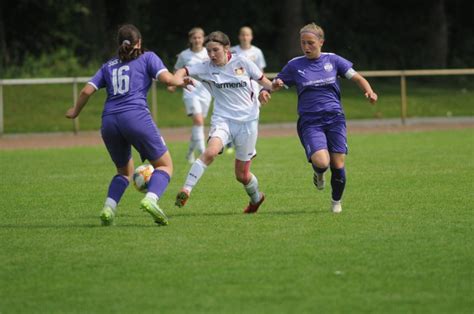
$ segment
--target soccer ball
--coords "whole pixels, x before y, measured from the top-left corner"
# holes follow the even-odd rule
[[[153,166],[149,164],[145,164],[138,166],[135,170],[133,176],[133,183],[135,187],[139,192],[146,193],[148,190],[148,183],[151,177],[154,170]]]

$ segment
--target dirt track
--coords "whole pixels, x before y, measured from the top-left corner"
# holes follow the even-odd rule
[[[422,119],[412,119],[408,120],[406,125],[401,125],[400,120],[396,119],[374,120],[352,120],[347,122],[349,134],[362,133],[386,133],[441,130],[456,129],[474,129],[474,118],[469,117],[467,118],[444,118]],[[95,131],[91,132],[87,131],[76,134],[71,133],[17,134],[8,134],[0,137],[0,150],[28,149],[85,146],[102,145],[102,140],[99,132]],[[296,130],[295,123],[260,125],[259,134],[260,137],[281,137],[296,136]],[[190,136],[190,128],[164,128],[160,131],[167,142],[180,141],[187,141]]]

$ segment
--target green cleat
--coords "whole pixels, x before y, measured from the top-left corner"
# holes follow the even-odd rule
[[[145,197],[141,202],[140,204],[140,208],[144,211],[149,213],[153,218],[155,222],[159,225],[164,225],[162,226],[168,225],[168,219],[164,212],[161,210],[157,203],[150,199]]]
[[[103,226],[107,226],[114,225],[115,212],[111,207],[107,206],[106,206],[101,210],[100,215],[101,223]]]

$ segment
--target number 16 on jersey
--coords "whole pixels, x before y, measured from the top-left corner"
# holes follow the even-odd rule
[[[114,91],[114,95],[127,93],[129,90],[129,76],[126,74],[124,74],[125,71],[129,71],[129,65],[125,65],[117,69],[113,69],[112,74],[112,83]]]

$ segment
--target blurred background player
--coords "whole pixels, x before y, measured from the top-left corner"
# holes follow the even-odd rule
[[[104,64],[82,90],[75,105],[66,111],[66,117],[72,119],[77,117],[88,101],[89,97],[101,88],[106,88],[107,94],[102,117],[101,135],[108,151],[117,169],[117,173],[110,183],[105,204],[100,214],[100,218],[103,225],[113,225],[118,203],[129,184],[134,171],[134,165],[131,152],[131,146],[135,147],[143,160],[147,159],[155,169],[148,184],[148,192],[140,203],[140,207],[151,215],[156,223],[163,225],[168,224],[167,217],[157,204],[158,200],[164,192],[169,183],[173,170],[173,166],[171,156],[157,126],[152,119],[146,100],[148,91],[154,78],[168,85],[183,86],[183,80],[175,77],[168,71],[159,57],[154,52],[146,51],[142,48],[142,38],[138,29],[132,25],[124,25],[118,29],[118,56],[111,59]]]
[[[253,36],[253,32],[251,28],[247,26],[244,26],[240,28],[238,37],[240,44],[232,47],[231,52],[237,55],[242,55],[246,57],[256,64],[259,69],[263,72],[266,66],[266,63],[262,50],[252,44]]]
[[[240,28],[238,38],[240,44],[235,46],[231,47],[231,53],[235,54],[239,56],[243,56],[249,59],[256,64],[259,69],[264,73],[264,69],[266,66],[265,58],[261,50],[257,47],[251,44],[253,39],[253,33],[252,29],[248,26],[244,26]],[[255,81],[251,81],[255,95],[256,94],[257,96],[260,90],[260,85]],[[226,144],[226,153],[231,154],[235,153],[232,144],[232,143]],[[258,96],[254,98],[258,103]]]
[[[324,173],[330,166],[331,170],[332,201],[331,206],[332,212],[337,213],[342,211],[341,201],[346,182],[345,165],[345,156],[347,152],[346,123],[341,101],[340,87],[338,81],[338,77],[344,77],[356,83],[363,92],[365,96],[372,104],[376,102],[378,97],[371,87],[367,80],[354,70],[351,62],[333,53],[322,53],[321,49],[324,42],[324,33],[321,27],[313,23],[305,26],[300,30],[300,44],[304,55],[290,60],[274,80],[275,88],[284,84],[288,86],[296,86],[298,98],[298,113],[299,117],[297,125],[298,135],[306,153],[307,158],[314,170],[313,181],[318,190],[322,190],[325,185]],[[259,96],[261,102],[266,103],[270,97],[269,91],[262,90]]]
[[[188,199],[192,190],[200,179],[207,167],[211,164],[227,143],[232,142],[235,147],[235,175],[237,180],[244,185],[245,190],[250,198],[249,205],[244,209],[244,213],[255,213],[264,200],[264,194],[259,191],[258,181],[255,175],[250,172],[251,159],[257,154],[255,149],[258,132],[259,106],[254,98],[258,96],[253,93],[249,80],[257,81],[266,88],[272,89],[272,83],[267,79],[256,65],[248,59],[230,54],[230,40],[226,34],[217,31],[208,35],[204,42],[210,60],[204,63],[191,65],[177,71],[175,75],[182,78],[188,75],[204,82],[214,98],[214,107],[211,120],[208,145],[205,151],[193,164],[187,175],[183,188],[178,192],[175,204],[179,207],[184,206]]]
[[[211,95],[208,91],[200,82],[196,81],[194,86],[189,86],[183,89],[183,101],[185,105],[187,115],[191,117],[193,123],[189,147],[186,158],[191,165],[195,161],[194,152],[196,151],[198,156],[204,152],[205,148],[204,125],[204,119],[206,118],[210,105],[212,99]],[[174,68],[177,70],[181,68],[209,60],[206,50],[203,46],[204,38],[205,34],[203,28],[195,27],[190,30],[188,34],[189,44],[190,48],[183,51],[179,54]],[[171,85],[167,90],[174,92],[177,88]]]

